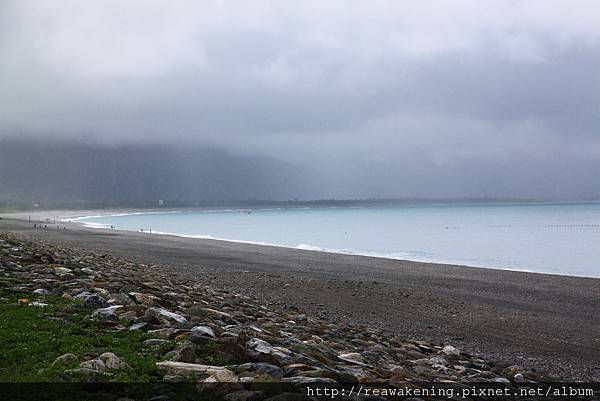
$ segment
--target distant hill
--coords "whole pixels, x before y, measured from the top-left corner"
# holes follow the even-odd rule
[[[32,204],[78,204],[156,206],[159,199],[168,200],[172,203],[208,203],[226,199],[289,199],[296,195],[292,190],[300,179],[292,166],[277,160],[261,157],[246,157],[236,156],[214,149],[201,147],[189,148],[152,145],[111,147],[63,142],[5,140],[0,142],[0,201],[6,202]]]

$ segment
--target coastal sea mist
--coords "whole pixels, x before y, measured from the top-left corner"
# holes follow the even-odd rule
[[[271,208],[165,212],[83,217],[78,220],[90,226],[105,227],[156,234],[165,233],[191,237],[210,238],[287,247],[419,261],[589,277],[600,277],[600,204],[576,204],[446,205],[372,207]]]

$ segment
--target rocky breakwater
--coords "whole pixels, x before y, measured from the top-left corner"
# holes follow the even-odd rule
[[[157,266],[132,263],[89,251],[63,248],[21,236],[0,233],[0,289],[32,295],[31,307],[45,307],[44,297],[55,296],[70,300],[105,332],[142,332],[148,334],[143,344],[156,359],[156,380],[163,382],[193,382],[220,390],[225,400],[260,400],[272,396],[261,390],[257,383],[286,383],[286,391],[298,391],[297,397],[307,397],[306,388],[312,386],[360,385],[421,387],[431,382],[453,383],[463,387],[471,383],[495,383],[510,387],[522,383],[553,381],[557,379],[534,371],[527,371],[516,365],[496,364],[461,351],[448,344],[434,344],[404,339],[401,334],[393,336],[368,327],[312,318],[297,310],[273,310],[248,297],[203,285],[201,276],[193,282],[180,279],[167,269]],[[75,371],[93,376],[131,367],[109,348],[96,358],[81,361]],[[59,357],[55,363],[77,360],[77,356],[67,354]]]

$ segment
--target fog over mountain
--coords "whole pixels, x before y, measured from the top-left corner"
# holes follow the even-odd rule
[[[594,1],[457,1],[444,5],[436,1],[330,1],[326,2],[228,1],[150,1],[8,0],[0,2],[0,200],[46,201],[97,200],[123,202],[168,199],[181,200],[367,198],[374,197],[600,199],[600,5]]]

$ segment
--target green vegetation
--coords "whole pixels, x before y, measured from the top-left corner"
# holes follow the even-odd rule
[[[53,382],[76,381],[81,378],[66,374],[64,370],[76,368],[81,361],[95,357],[104,352],[113,352],[132,367],[113,372],[103,379],[120,382],[151,382],[157,379],[155,363],[157,360],[152,349],[143,346],[143,341],[150,337],[144,333],[127,331],[119,333],[103,331],[99,325],[85,316],[90,314],[81,305],[58,297],[48,296],[39,299],[29,294],[19,294],[0,290],[0,382]],[[54,359],[66,353],[75,354],[80,361],[67,366],[53,366]],[[18,303],[19,298],[26,298],[30,301],[38,300],[48,304],[45,308]],[[103,380],[101,377],[94,380]]]

